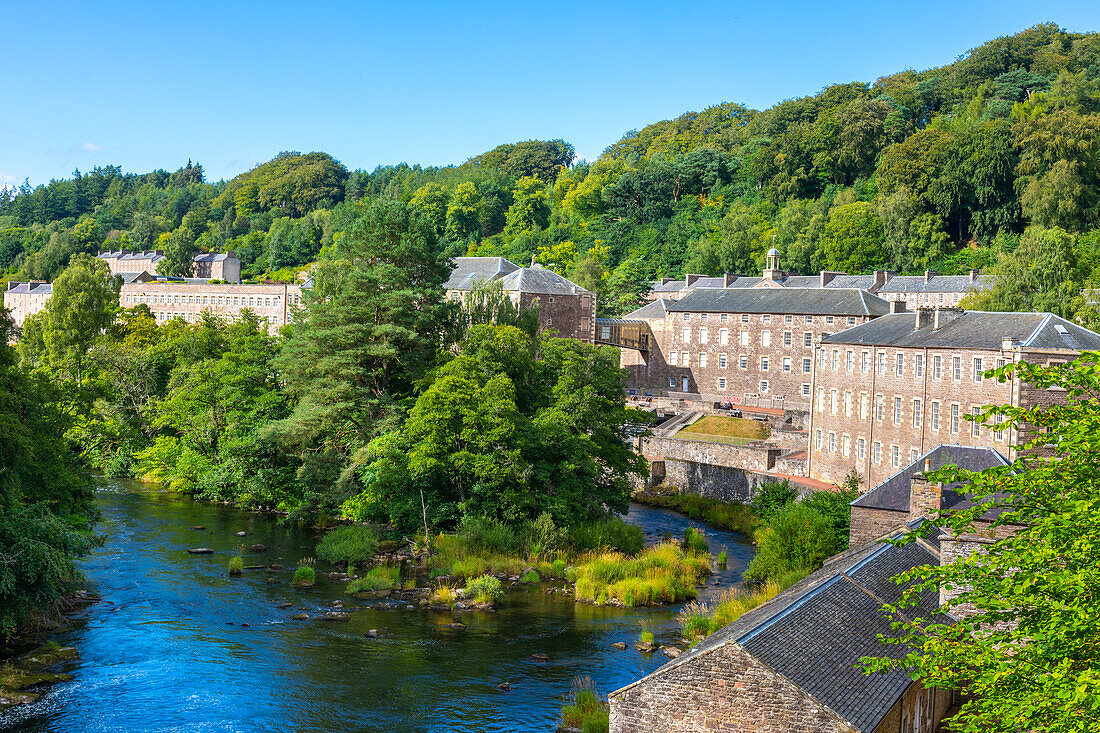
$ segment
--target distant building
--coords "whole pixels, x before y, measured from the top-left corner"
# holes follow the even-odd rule
[[[10,313],[17,328],[21,327],[26,318],[42,310],[52,294],[52,284],[42,281],[19,282],[11,281],[4,293],[3,305]]]
[[[644,678],[609,694],[611,733],[718,731],[770,733],[934,733],[954,701],[950,691],[924,688],[901,670],[865,675],[859,661],[868,656],[900,658],[908,649],[879,642],[879,637],[898,637],[890,622],[903,619],[884,607],[899,600],[904,589],[890,580],[898,573],[920,565],[935,565],[941,562],[935,528],[931,540],[902,545],[873,542],[859,546],[826,560],[824,567],[704,640]],[[905,610],[906,620],[936,618],[940,599],[934,589],[923,593],[917,606]]]
[[[922,276],[893,276],[876,293],[886,300],[904,302],[911,311],[923,307],[956,307],[967,296],[976,292],[988,289],[992,286],[992,279],[987,276],[981,276],[977,270],[970,270],[967,275],[945,276],[929,270]]]
[[[492,282],[499,282],[501,288],[517,306],[523,308],[537,304],[539,311],[539,329],[557,336],[591,343],[595,341],[596,295],[553,271],[539,266],[521,267],[503,258],[495,257],[459,257],[454,259],[455,267],[444,287],[449,300],[463,300],[474,287]]]
[[[142,304],[146,305],[160,324],[177,317],[190,322],[197,322],[204,311],[231,320],[239,319],[242,310],[249,309],[266,322],[269,332],[273,333],[291,320],[295,310],[301,306],[302,289],[310,285],[309,281],[302,283],[214,284],[201,279],[161,279],[144,282],[139,280],[122,284],[119,301],[123,307],[129,308]]]
[[[146,273],[157,275],[157,266],[164,256],[163,250],[143,251],[122,250],[99,252],[97,258],[107,263],[111,274]],[[231,282],[241,282],[241,262],[234,252],[227,253],[201,253],[194,256],[193,277],[208,280],[213,279]]]
[[[1059,390],[1039,390],[1014,379],[1004,383],[983,377],[983,372],[1014,361],[1056,365],[1076,358],[1083,349],[1100,349],[1100,335],[1050,313],[1011,313],[964,311],[957,309],[921,309],[914,312],[892,313],[823,338],[814,359],[808,476],[822,481],[840,482],[854,469],[869,486],[877,485],[936,446],[947,443],[996,449],[1012,460],[1022,439],[1013,431],[966,421],[965,417],[979,414],[989,405],[1025,406],[1052,404],[1062,399]]]

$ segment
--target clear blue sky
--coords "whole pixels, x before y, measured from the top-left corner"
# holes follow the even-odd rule
[[[0,16],[5,71],[0,75],[0,184],[38,183],[104,164],[119,164],[128,172],[178,168],[189,158],[202,163],[210,181],[234,175],[285,150],[325,150],[353,169],[403,161],[431,164],[457,163],[504,142],[535,138],[564,138],[591,160],[625,131],[727,100],[763,109],[779,100],[811,94],[826,85],[944,64],[984,41],[1050,20],[1074,31],[1100,31],[1100,3],[1095,0],[870,2],[599,2],[390,2],[386,3],[232,2],[55,3],[44,1],[9,3]]]

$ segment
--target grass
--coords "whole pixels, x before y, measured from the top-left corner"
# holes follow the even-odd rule
[[[706,416],[677,432],[677,437],[690,430],[691,433],[713,437],[734,438],[743,438],[755,440],[760,440],[769,436],[769,430],[765,424],[759,421],[749,419],[718,416]]]
[[[490,575],[485,575],[468,581],[465,591],[466,596],[474,600],[478,603],[493,603],[497,598],[502,597],[504,593],[500,580]]]
[[[293,577],[292,584],[301,587],[311,587],[315,581],[315,572],[314,568],[307,565],[304,565],[297,568]]]
[[[521,583],[530,584],[536,584],[542,581],[538,573],[534,570],[530,570],[522,576],[521,575],[520,581]]]
[[[446,585],[442,585],[434,589],[430,597],[431,604],[443,604],[453,606],[457,600],[458,596],[455,588]]]
[[[599,694],[590,676],[577,677],[571,685],[571,689],[561,713],[563,726],[577,728],[586,733],[607,733],[609,729],[609,705]]]
[[[400,566],[378,566],[373,568],[364,576],[350,582],[345,589],[348,594],[392,589],[400,586]]]
[[[633,498],[640,503],[674,510],[719,529],[737,532],[751,539],[762,523],[751,506],[733,502],[727,502],[691,494],[638,494]]]
[[[228,571],[229,575],[234,576],[242,575],[244,570],[244,565],[243,558],[240,556],[231,557],[228,563]]]
[[[567,575],[575,584],[575,596],[578,600],[594,602],[598,605],[614,602],[627,607],[671,603],[694,598],[696,594],[696,586],[709,572],[708,558],[684,551],[677,543],[665,543],[645,550],[636,557],[631,558],[617,552],[589,553]]]
[[[727,564],[727,550],[722,550],[719,554],[717,560],[719,566],[724,568]]]
[[[772,580],[751,590],[729,589],[708,604],[698,602],[687,605],[679,614],[679,621],[682,635],[687,639],[696,640],[710,635],[738,619],[745,613],[772,599],[779,593],[808,575],[809,570],[799,570],[784,575],[777,580]]]
[[[689,527],[685,529],[684,539],[681,544],[682,548],[692,553],[706,555],[709,550],[709,544],[705,532],[694,528]]]
[[[332,564],[347,563],[349,567],[356,564],[370,565],[378,546],[378,538],[373,528],[361,525],[351,525],[337,528],[326,534],[317,546],[316,551],[318,556]]]

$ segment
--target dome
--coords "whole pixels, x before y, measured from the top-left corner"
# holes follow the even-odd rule
[[[767,253],[767,256],[772,257],[778,257],[780,253],[777,249],[773,247],[773,248],[769,249]]]

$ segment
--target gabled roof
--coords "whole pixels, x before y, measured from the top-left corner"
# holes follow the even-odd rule
[[[675,300],[661,297],[623,316],[622,320],[635,320],[654,319],[661,320],[665,318],[668,304],[677,302]]]
[[[520,268],[500,278],[501,286],[504,291],[544,295],[562,295],[588,293],[588,291],[562,276],[551,270],[539,267]]]
[[[785,288],[753,288],[749,289],[705,289],[693,290],[681,299],[670,304],[667,308],[669,312],[710,312],[791,314],[812,315],[865,315],[878,316],[889,312],[889,302],[857,289]]]
[[[907,650],[899,646],[882,644],[878,636],[897,637],[890,623],[896,619],[885,610],[884,604],[897,602],[906,588],[889,580],[901,572],[924,564],[939,564],[939,557],[928,545],[915,542],[900,546],[874,541],[827,559],[824,567],[722,629],[630,687],[641,684],[683,664],[733,643],[790,681],[863,733],[873,731],[912,683],[904,670],[864,675],[858,661],[864,656],[902,657]],[[907,610],[909,619],[945,619],[938,611],[938,592],[925,591],[916,607]],[[901,537],[901,530],[890,536]]]
[[[933,275],[926,280],[925,276],[894,276],[888,280],[878,292],[891,293],[915,292],[920,293],[966,293],[970,291],[988,289],[992,284],[992,279],[988,276],[978,276],[973,282],[969,275]]]
[[[824,338],[822,343],[933,348],[964,348],[1001,350],[1003,337],[1017,338],[1020,346],[1026,348],[1083,349],[1100,349],[1100,335],[1050,313],[1017,313],[970,311],[946,311],[941,313],[945,321],[937,331],[931,322],[916,330],[916,312],[908,312],[883,316]]]
[[[953,445],[939,445],[923,455],[853,501],[851,506],[905,512],[910,510],[911,477],[927,470],[933,471],[952,464],[964,470],[974,472],[997,466],[1008,466],[1008,462],[996,449]],[[958,504],[953,500],[960,495],[953,491],[959,484],[944,485],[944,509],[948,508],[947,503]]]
[[[455,266],[444,286],[444,290],[471,290],[475,287],[497,279],[519,269],[519,266],[501,257],[456,257],[453,261]]]

